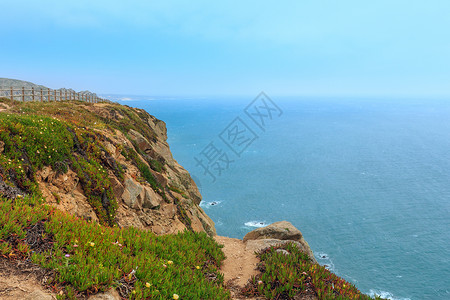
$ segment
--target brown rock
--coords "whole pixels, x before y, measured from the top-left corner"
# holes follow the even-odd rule
[[[141,204],[142,200],[141,195],[143,191],[143,187],[138,183],[131,178],[132,177],[128,177],[125,179],[124,186],[124,191],[122,194],[122,199],[127,206],[137,209],[141,207],[142,203]]]
[[[177,212],[177,206],[174,204],[167,204],[163,206],[162,205],[161,211],[164,216],[169,219],[174,219]]]
[[[51,180],[52,175],[54,174],[50,174],[46,180],[50,182],[60,190],[65,192],[66,193],[73,191],[76,187],[78,185],[79,179],[76,173],[69,169],[65,174],[60,174],[56,176]]]
[[[292,242],[297,245],[299,249],[308,254],[308,255],[313,262],[317,263],[314,257],[314,255],[308,244],[304,239],[301,232],[296,228],[289,222],[285,221],[281,221],[269,225],[265,227],[259,228],[252,231],[245,235],[243,240],[247,243],[247,246],[255,251],[258,251],[275,245],[289,243],[287,242]]]
[[[150,170],[152,174],[155,178],[158,183],[163,187],[166,187],[168,185],[168,181],[166,177],[164,175],[153,170]]]
[[[56,299],[49,294],[46,294],[46,293],[40,290],[37,290],[33,292],[32,293],[27,295],[24,299],[25,300],[51,300]]]
[[[110,154],[114,159],[117,159],[117,148],[112,144],[108,142],[105,142],[104,144],[105,148]]]
[[[88,300],[120,300],[121,298],[117,291],[113,288],[112,288],[107,291],[103,293],[99,293],[88,298]]]
[[[123,185],[114,175],[110,174],[110,182],[111,182],[114,194],[117,199],[120,199],[125,189]]]
[[[44,166],[40,172],[40,175],[42,179],[42,180],[51,182],[53,179],[54,173],[56,173],[52,171],[51,167],[47,166]],[[49,179],[50,175],[52,175],[51,178],[50,177]]]
[[[265,227],[259,228],[254,230],[250,232],[245,235],[243,241],[251,240],[266,239],[290,240],[299,241],[302,239],[302,233],[289,222],[285,221],[276,222]]]
[[[152,147],[148,140],[141,134],[138,132],[132,129],[130,129],[128,133],[131,139],[136,142],[140,150],[145,151],[143,152],[149,151],[153,148]]]
[[[144,187],[143,196],[143,202],[142,206],[145,208],[149,208],[152,209],[157,207],[161,204],[162,198],[160,195],[155,192],[152,188],[148,187]]]

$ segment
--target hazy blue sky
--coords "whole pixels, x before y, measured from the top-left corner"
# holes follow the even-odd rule
[[[101,93],[114,93],[160,95],[256,95],[261,89],[272,95],[331,95],[450,96],[450,0],[388,0],[366,1],[362,0],[232,1],[98,1],[88,0],[66,1],[50,1],[0,0],[0,76],[31,81],[55,88],[89,89]]]

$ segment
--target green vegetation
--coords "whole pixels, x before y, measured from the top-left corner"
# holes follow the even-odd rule
[[[94,130],[108,130],[112,132],[119,130],[127,136],[130,129],[138,130],[149,140],[155,140],[155,134],[148,125],[149,115],[143,111],[112,103],[99,105],[108,108],[101,110],[93,104],[79,101],[55,102],[22,102],[12,101],[6,98],[0,98],[0,103],[4,103],[11,107],[7,113],[0,114],[0,140],[6,142],[4,155],[0,159],[0,174],[9,180],[8,184],[18,187],[28,193],[39,193],[34,174],[46,166],[51,166],[53,170],[63,173],[67,172],[69,166],[80,179],[84,194],[88,197],[88,201],[103,224],[113,225],[115,221],[115,212],[117,208],[117,202],[114,196],[107,170],[112,168],[115,175],[122,181],[123,173],[121,166],[110,159],[110,153],[100,144],[106,138]],[[142,161],[134,149],[124,146],[122,153],[125,157],[138,167],[144,180],[148,182],[154,190],[168,203],[164,188],[157,181],[149,168],[159,173],[165,169],[164,164],[145,155],[140,155],[146,160],[147,164]]]
[[[123,171],[102,144],[107,137],[95,130],[120,130],[126,135],[129,129],[140,129],[149,138],[154,138],[143,113],[115,104],[108,104],[108,108],[98,113],[93,105],[83,102],[67,102],[49,103],[29,102],[23,103],[0,99],[4,103],[10,106],[8,113],[0,113],[0,189],[7,190],[0,198],[0,256],[12,259],[30,259],[44,268],[54,270],[54,276],[50,284],[63,292],[63,296],[57,297],[73,299],[106,290],[111,286],[116,287],[122,297],[130,299],[169,299],[176,293],[182,299],[229,299],[229,292],[223,288],[223,278],[218,269],[224,257],[219,245],[204,233],[195,233],[188,231],[174,235],[156,236],[150,232],[133,228],[122,229],[114,227],[117,204],[107,170],[111,170],[122,182]],[[99,218],[101,224],[91,223],[51,208],[45,204],[39,189],[36,173],[46,167],[50,167],[61,175],[70,169],[76,173],[85,195]],[[137,166],[143,179],[168,202],[164,188],[158,182],[152,172],[165,170],[163,164],[144,155],[139,156],[135,149],[125,146],[119,148],[127,159]],[[183,208],[177,205],[184,223],[191,224]],[[56,201],[60,201],[57,193],[53,193]],[[141,156],[150,164],[143,163]]]
[[[78,128],[66,122],[51,118],[42,116],[7,114],[0,114],[0,139],[4,144],[4,150],[0,158],[0,175],[9,184],[17,187],[29,194],[40,194],[35,177],[36,172],[46,166],[51,166],[53,170],[63,173],[67,172],[69,166],[77,174],[88,201],[93,208],[102,223],[113,225],[117,204],[106,169],[102,163],[102,152],[107,153],[100,142],[100,137],[85,129]],[[122,171],[117,167],[116,172],[122,176]]]
[[[220,246],[210,237],[203,233],[192,233],[192,223],[185,208],[188,197],[183,189],[172,185],[162,186],[153,174],[166,171],[162,158],[154,159],[145,153],[134,143],[135,149],[125,144],[116,146],[125,158],[137,167],[140,172],[137,180],[145,181],[168,202],[171,191],[180,194],[185,199],[173,197],[179,218],[190,230],[174,235],[156,236],[150,232],[133,228],[115,228],[117,204],[108,172],[112,172],[123,183],[124,171],[104,146],[105,142],[111,142],[102,132],[106,130],[113,134],[119,129],[126,137],[130,129],[138,130],[148,141],[154,141],[155,134],[148,125],[150,116],[143,111],[116,104],[92,104],[84,102],[15,102],[0,98],[0,102],[10,107],[7,112],[0,113],[0,257],[11,259],[28,259],[46,269],[53,270],[53,276],[49,283],[58,293],[60,299],[76,299],[115,287],[124,299],[174,299],[174,293],[181,299],[230,299],[230,293],[223,287],[223,275],[218,271],[224,256]],[[293,245],[288,244],[270,248],[259,253],[261,274],[253,279],[243,292],[249,296],[262,296],[268,299],[293,299],[298,296],[316,295],[321,299],[372,299],[361,293],[352,285],[320,266],[311,262],[308,257]],[[48,166],[61,175],[70,169],[77,175],[85,196],[100,220],[100,224],[89,222],[59,211],[46,205],[39,189],[36,173]],[[286,249],[291,255],[280,254],[276,249]],[[57,193],[51,192],[58,203],[60,199]]]
[[[359,299],[363,300],[372,298],[363,294],[353,285],[332,273],[323,266],[311,262],[307,254],[299,250],[299,248],[292,243],[271,247],[262,251],[257,254],[260,260],[259,270],[262,271],[260,275],[253,277],[251,282],[244,289],[243,294],[249,296],[263,296],[269,299],[293,299],[300,296],[317,295],[319,300],[326,299]],[[276,251],[280,248],[287,251],[291,254],[287,255],[282,251]]]
[[[51,283],[64,292],[65,297],[69,298],[96,293],[114,286],[121,292],[122,296],[131,299],[170,299],[175,293],[182,299],[229,299],[229,292],[223,288],[223,277],[217,270],[224,257],[219,245],[204,233],[195,233],[187,231],[174,235],[156,236],[150,232],[133,228],[120,229],[107,227],[80,219],[50,208],[42,203],[38,197],[26,196],[11,200],[0,198],[0,256],[15,258],[28,258],[45,268],[55,270],[56,274]],[[40,232],[38,228],[43,228],[45,232]]]
[[[190,198],[184,193],[184,192],[177,188],[171,185],[168,186],[169,190],[173,191],[181,195],[183,198],[188,199]]]
[[[137,153],[134,149],[127,147],[125,147],[124,151],[122,151],[123,154],[126,159],[131,161],[139,170],[143,178],[151,185],[152,189],[162,196],[163,199],[167,202],[168,200],[166,195],[165,194],[164,189],[157,181],[150,170],[150,169],[139,157]]]

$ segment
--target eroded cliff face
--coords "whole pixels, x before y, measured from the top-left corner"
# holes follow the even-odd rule
[[[189,174],[173,157],[167,142],[167,131],[165,123],[152,116],[143,110],[112,103],[92,104],[81,103],[73,104],[73,107],[58,107],[59,103],[54,103],[51,110],[42,109],[42,114],[73,124],[92,134],[101,145],[100,164],[107,171],[115,199],[110,199],[105,191],[102,196],[101,205],[106,209],[112,200],[117,202],[117,208],[114,212],[113,222],[122,227],[132,226],[150,230],[156,234],[175,233],[186,229],[196,231],[205,231],[211,236],[215,235],[214,223],[199,206],[201,196],[194,181]],[[44,197],[48,203],[57,208],[82,218],[96,222],[100,221],[98,211],[103,209],[95,206],[88,202],[89,191],[86,187],[86,178],[82,179],[72,165],[68,163],[65,173],[48,165],[36,171],[35,178]],[[13,105],[5,111],[19,112],[24,108]]]

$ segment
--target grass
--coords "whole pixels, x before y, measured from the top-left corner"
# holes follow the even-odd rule
[[[6,143],[4,155],[0,157],[0,176],[10,179],[8,183],[17,186],[28,193],[38,193],[35,177],[35,172],[46,166],[51,166],[53,170],[64,173],[70,168],[78,175],[84,193],[97,216],[103,224],[113,225],[115,221],[115,215],[118,204],[114,196],[113,191],[107,172],[111,167],[111,161],[115,164],[112,170],[119,180],[123,181],[123,171],[120,165],[111,160],[111,155],[102,145],[106,137],[94,130],[120,130],[126,137],[130,129],[137,130],[149,140],[155,140],[155,134],[148,125],[149,115],[140,110],[134,109],[114,103],[105,105],[106,109],[98,113],[93,104],[79,101],[55,102],[21,102],[13,101],[0,97],[0,101],[10,106],[9,112],[0,114],[0,139]],[[144,180],[167,202],[169,201],[165,193],[165,187],[161,186],[151,172],[150,168],[157,172],[163,172],[165,168],[162,162],[152,159],[146,155],[142,155],[146,163],[140,159],[135,149],[124,146],[121,153],[138,168]],[[105,162],[105,154],[110,159]]]
[[[106,168],[102,162],[102,153],[106,151],[101,144],[100,137],[85,129],[78,128],[69,123],[48,117],[28,115],[10,114],[0,114],[0,140],[5,143],[3,152],[0,158],[0,176],[11,185],[16,186],[28,194],[40,194],[36,180],[36,172],[45,166],[49,166],[61,173],[66,173],[69,166],[78,176],[85,195],[102,223],[113,225],[117,204]],[[121,169],[116,169],[117,173],[121,176]]]
[[[219,245],[204,233],[196,233],[187,231],[175,235],[157,236],[150,232],[133,228],[120,229],[116,227],[106,227],[96,223],[91,223],[53,209],[43,204],[43,200],[36,197],[28,196],[11,199],[0,198],[0,255],[11,258],[29,258],[44,268],[55,270],[56,275],[50,285],[57,285],[64,295],[59,298],[73,298],[106,290],[112,286],[117,287],[123,296],[129,299],[170,299],[175,293],[182,299],[229,299],[229,292],[223,288],[223,276],[218,272],[218,268],[224,257]],[[44,232],[36,236],[34,228],[43,223]]]
[[[367,300],[372,298],[360,292],[355,286],[336,275],[332,273],[323,266],[313,263],[310,259],[307,254],[299,250],[295,244],[287,243],[287,244],[271,247],[261,251],[257,255],[260,260],[259,270],[261,274],[252,278],[251,282],[244,288],[243,294],[249,296],[262,296],[268,299],[294,299],[294,297],[299,297],[311,295],[316,295],[319,300],[332,299],[356,299]],[[276,250],[281,249],[288,251],[290,256]],[[382,299],[378,297],[374,299]]]
[[[184,192],[177,188],[171,185],[168,185],[169,190],[173,191],[181,195],[183,198],[188,199],[190,198],[184,193]]]

